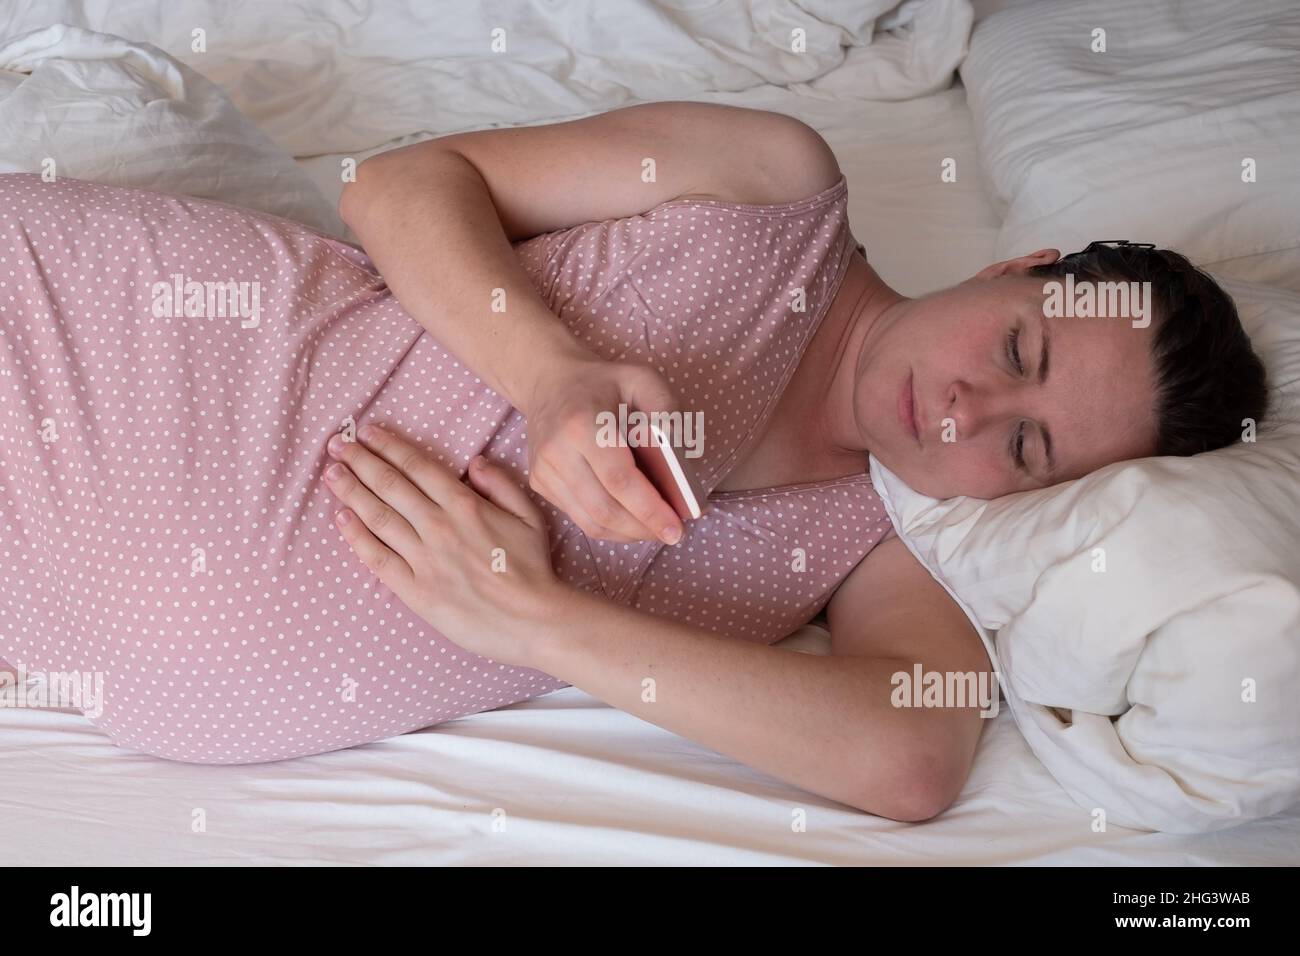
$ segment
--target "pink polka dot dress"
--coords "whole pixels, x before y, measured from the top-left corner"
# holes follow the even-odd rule
[[[560,689],[562,680],[467,653],[408,610],[353,554],[331,521],[339,506],[322,481],[328,437],[352,424],[381,421],[409,436],[459,475],[479,452],[527,481],[526,420],[401,309],[362,251],[293,223],[209,201],[26,175],[0,175],[0,657],[30,672],[102,674],[104,698],[89,719],[123,748],[187,762],[242,763],[284,759],[371,742]],[[757,438],[847,270],[856,243],[847,224],[847,183],[800,201],[766,206],[679,199],[630,218],[581,225],[516,244],[516,251],[549,306],[597,355],[650,362],[670,379],[686,409],[704,411],[704,454],[693,463],[706,490],[717,486]],[[771,644],[816,615],[854,565],[892,531],[865,472],[825,482],[710,494],[707,511],[678,546],[595,542],[546,502],[554,566],[565,580],[611,599],[741,639]]]

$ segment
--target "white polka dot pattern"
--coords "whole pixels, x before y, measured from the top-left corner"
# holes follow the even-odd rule
[[[592,350],[603,357],[636,359],[655,366],[671,381],[686,411],[703,412],[706,453],[692,464],[707,490],[719,483],[758,436],[841,282],[856,244],[847,220],[847,183],[843,176],[837,184],[805,200],[765,206],[698,200],[666,202],[641,216],[584,225],[528,241],[543,261],[536,279],[549,305]],[[564,555],[569,572],[597,582],[610,598],[735,637],[771,643],[812,618],[862,557],[893,530],[866,472],[836,481],[710,495],[707,514],[688,525],[685,541],[670,549],[654,543],[622,545],[588,540],[574,527]],[[804,290],[803,311],[794,309],[798,289]]]
[[[96,724],[124,748],[207,764],[275,760],[370,742],[559,689],[563,681],[467,653],[409,612],[354,556],[331,523],[338,504],[321,483],[325,441],[347,422],[383,421],[405,432],[458,473],[480,451],[527,480],[524,418],[435,342],[399,307],[362,252],[289,222],[212,202],[26,175],[0,177],[0,611],[0,657],[31,670],[103,671],[106,694]],[[852,248],[842,182],[808,201],[767,207],[674,201],[638,217],[579,226],[516,245],[519,257],[558,314],[601,355],[635,355],[664,369],[689,407],[706,412],[705,485],[718,484],[770,411],[840,280]],[[548,505],[556,571],[577,586],[745,639],[773,642],[817,612],[849,569],[887,533],[887,521],[865,475],[831,482],[711,496],[711,510],[676,548],[592,542]],[[259,283],[261,311],[256,324],[236,316],[153,314],[154,282]],[[808,289],[805,313],[788,310],[790,288]]]

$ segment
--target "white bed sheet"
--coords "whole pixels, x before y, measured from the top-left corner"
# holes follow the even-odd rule
[[[954,808],[926,824],[903,824],[857,812],[792,787],[569,688],[541,698],[351,750],[271,764],[219,767],[172,763],[115,749],[79,715],[52,711],[0,711],[0,800],[0,863],[50,865],[430,864],[648,865],[914,865],[918,864],[1233,865],[1293,863],[1300,811],[1217,833],[1190,837],[1114,828],[1093,833],[1088,812],[1072,803],[1031,753],[1005,710],[986,727],[971,778]],[[796,812],[803,811],[806,830],[793,828]]]
[[[1155,834],[1116,828],[1094,833],[1089,809],[1075,804],[1034,757],[1005,710],[985,728],[972,774],[957,804],[935,821],[912,826],[869,816],[801,791],[571,689],[364,747],[274,764],[218,768],[172,763],[116,749],[77,713],[0,709],[0,863],[71,864],[727,864],[1293,864],[1300,835],[1300,810],[1223,832],[1198,836]],[[766,87],[703,98],[789,112],[820,128],[835,148],[850,182],[852,227],[883,276],[905,293],[917,294],[955,282],[988,264],[999,225],[982,191],[969,118],[961,88],[899,103],[833,102]],[[338,195],[338,155],[299,162],[330,195]],[[938,164],[947,156],[957,160],[957,182],[941,183]],[[824,632],[807,630],[790,642],[825,649]],[[806,829],[794,826],[799,810],[806,812]]]

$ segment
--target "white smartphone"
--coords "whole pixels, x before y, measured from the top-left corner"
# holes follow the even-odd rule
[[[632,450],[638,466],[683,521],[700,517],[705,503],[705,496],[692,471],[689,460],[679,456],[662,428],[652,422],[650,426],[651,445],[633,445]]]

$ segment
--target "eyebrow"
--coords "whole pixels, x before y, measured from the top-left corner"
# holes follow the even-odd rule
[[[1037,374],[1037,384],[1041,386],[1046,382],[1048,376],[1050,352],[1050,335],[1045,317],[1040,312],[1039,317],[1040,340],[1041,346]],[[1039,427],[1043,443],[1047,467],[1047,474],[1049,478],[1054,477],[1056,472],[1056,462],[1053,450],[1053,444],[1050,432],[1045,425],[1039,423]]]

